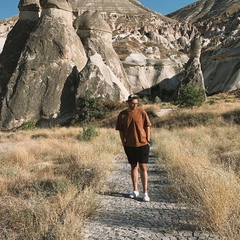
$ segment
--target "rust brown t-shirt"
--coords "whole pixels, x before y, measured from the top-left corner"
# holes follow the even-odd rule
[[[127,109],[119,113],[116,126],[116,130],[122,131],[125,139],[124,146],[135,147],[139,147],[148,144],[146,137],[146,133],[145,129],[151,126],[151,123],[147,114],[144,109],[136,108],[135,110],[131,110]]]

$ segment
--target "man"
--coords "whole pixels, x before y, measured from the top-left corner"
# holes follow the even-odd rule
[[[124,110],[119,113],[116,126],[116,130],[119,130],[121,140],[130,165],[131,165],[131,175],[133,187],[133,192],[130,193],[129,198],[135,198],[139,196],[138,183],[138,170],[140,170],[140,175],[144,193],[143,197],[143,201],[150,201],[148,194],[148,182],[147,163],[148,163],[150,144],[149,146],[150,138],[150,129],[151,123],[147,114],[143,109],[138,108],[138,96],[133,94],[129,95],[127,102],[128,104],[128,109]]]

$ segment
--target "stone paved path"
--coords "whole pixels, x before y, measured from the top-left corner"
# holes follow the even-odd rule
[[[206,240],[210,239],[213,240],[221,238],[209,233],[201,231],[198,227],[194,217],[194,213],[191,209],[178,205],[167,196],[166,191],[168,185],[166,173],[163,169],[156,169],[155,160],[152,156],[148,165],[149,181],[149,190],[150,202],[143,202],[141,196],[137,199],[132,199],[128,198],[128,193],[132,190],[132,186],[130,176],[130,167],[125,159],[116,159],[116,168],[109,182],[109,192],[101,196],[101,206],[96,217],[89,219],[86,225],[86,229],[84,235],[84,240],[114,240],[122,240],[124,239],[139,240]]]

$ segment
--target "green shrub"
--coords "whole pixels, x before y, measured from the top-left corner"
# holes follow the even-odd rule
[[[21,128],[23,129],[21,130],[32,130],[36,129],[35,123],[31,121],[24,123]]]
[[[108,100],[101,98],[96,98],[87,97],[83,98],[79,98],[78,101],[77,105],[78,111],[77,113],[79,122],[84,124],[87,123],[91,122],[95,120],[100,120],[106,118],[108,113],[111,112],[115,110],[122,109],[125,104],[118,101]]]
[[[95,127],[91,126],[87,127],[84,127],[83,130],[82,134],[78,135],[77,138],[78,140],[83,141],[91,141],[91,140],[99,135],[99,133],[96,129]]]
[[[179,88],[179,93],[177,101],[177,104],[181,107],[193,108],[193,106],[201,106],[205,100],[205,91],[199,87],[196,83],[190,83],[186,85],[181,85],[180,90]]]
[[[79,122],[83,123],[87,123],[92,121],[96,119],[101,119],[105,117],[106,113],[105,109],[103,108],[102,107],[100,103],[99,105],[100,100],[99,98],[95,98],[85,97],[86,98],[82,98],[78,99],[78,107],[79,111],[78,112],[78,116]]]

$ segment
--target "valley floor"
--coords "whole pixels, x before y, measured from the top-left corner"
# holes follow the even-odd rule
[[[141,196],[136,199],[131,199],[127,196],[132,189],[130,174],[130,167],[124,157],[115,159],[115,170],[108,182],[109,186],[108,191],[104,194],[99,196],[101,199],[101,206],[96,217],[87,220],[86,227],[83,239],[95,240],[99,239],[112,239],[117,240],[130,239],[141,240],[139,239],[150,240],[208,240],[223,239],[206,231],[200,229],[197,224],[197,217],[193,210],[185,206],[177,204],[174,200],[169,198],[167,192],[169,185],[166,172],[163,165],[161,169],[157,169],[155,163],[155,157],[151,156],[148,168],[149,176],[149,190],[150,202],[143,202]]]

